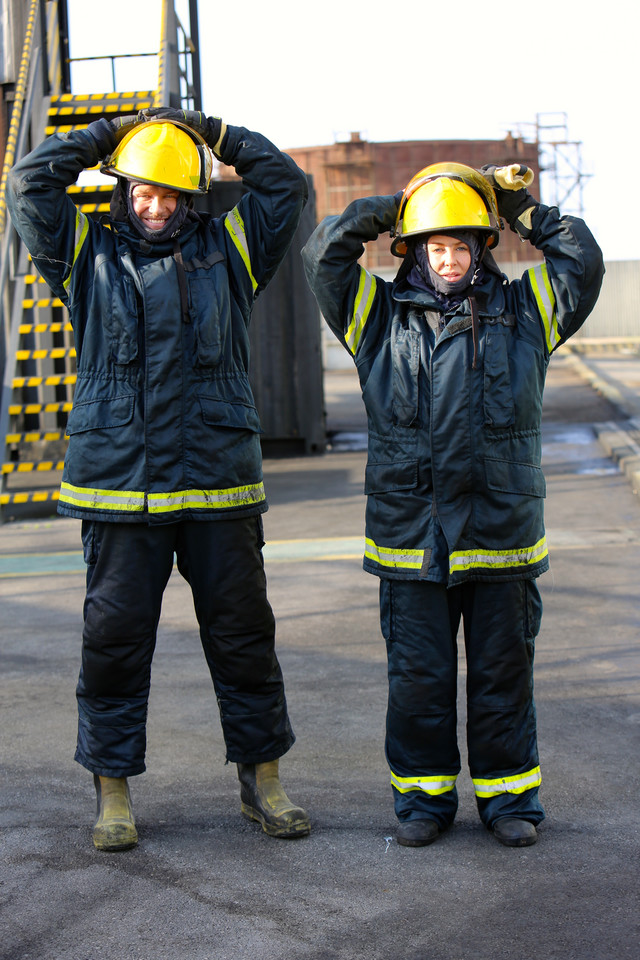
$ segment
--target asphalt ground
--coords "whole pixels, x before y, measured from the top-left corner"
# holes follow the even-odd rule
[[[309,838],[272,840],[240,815],[236,770],[225,762],[217,710],[199,642],[188,588],[176,572],[167,587],[154,664],[148,730],[148,772],[130,781],[141,843],[126,854],[98,853],[90,842],[95,805],[91,776],[73,761],[76,715],[74,692],[79,663],[84,574],[77,521],[60,518],[18,522],[0,527],[2,774],[0,801],[0,957],[4,960],[391,960],[526,960],[637,960],[638,944],[640,663],[638,590],[640,502],[628,477],[598,439],[598,424],[629,438],[634,428],[628,413],[594,384],[570,355],[552,362],[545,403],[544,446],[551,570],[538,581],[546,610],[536,652],[536,687],[545,819],[535,847],[505,849],[480,825],[464,758],[464,658],[460,657],[460,811],[454,827],[429,848],[407,849],[395,844],[391,791],[383,750],[387,663],[377,615],[377,581],[361,569],[364,498],[363,409],[351,371],[327,375],[327,420],[333,443],[325,456],[265,461],[270,511],[265,517],[265,559],[290,710],[298,741],[281,763],[282,779],[292,799],[306,806],[313,824]]]

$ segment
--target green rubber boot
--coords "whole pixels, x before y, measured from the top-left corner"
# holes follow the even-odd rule
[[[294,805],[287,796],[279,780],[279,760],[258,764],[237,764],[239,778],[241,785],[241,810],[245,817],[260,822],[265,833],[272,837],[287,838],[301,837],[310,833],[310,820],[304,809]]]
[[[137,844],[138,836],[134,819],[127,778],[112,778],[93,775],[97,796],[98,817],[93,830],[93,841],[96,848],[102,851],[120,851],[129,849]]]

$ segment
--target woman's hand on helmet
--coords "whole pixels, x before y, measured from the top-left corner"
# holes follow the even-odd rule
[[[531,230],[531,214],[539,202],[525,189],[533,180],[533,173],[529,168],[514,164],[509,166],[498,167],[494,165],[485,165],[480,170],[483,176],[489,181],[495,192],[499,215],[509,224],[512,231],[516,232],[524,238],[529,237]]]
[[[217,117],[207,117],[202,111],[193,111],[167,107],[146,108],[138,114],[139,120],[162,120],[184,124],[199,134],[212,150],[219,151],[221,136],[226,128],[221,119]]]

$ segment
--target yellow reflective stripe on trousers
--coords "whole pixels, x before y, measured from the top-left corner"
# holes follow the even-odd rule
[[[454,789],[456,783],[457,775],[420,776],[405,777],[401,777],[395,774],[391,770],[391,785],[401,793],[406,793],[412,791],[421,791],[430,795],[440,795]]]
[[[534,769],[513,776],[491,779],[473,779],[476,796],[484,798],[489,798],[502,793],[520,794],[541,784],[541,769],[537,765]]]
[[[151,493],[146,499],[144,491],[119,491],[78,487],[63,481],[61,485],[59,501],[77,507],[104,511],[131,512],[144,512],[147,499],[149,514],[158,514],[185,510],[230,509],[263,502],[265,498],[264,484],[260,483],[219,490],[192,490],[162,493]]]
[[[75,224],[75,239],[73,261],[69,275],[63,282],[63,286],[66,291],[70,283],[73,267],[77,259],[80,250],[86,238],[88,231],[88,221],[85,215],[79,210],[77,210]]]
[[[82,508],[88,508],[105,511],[132,512],[143,512],[145,508],[145,497],[144,492],[132,491],[119,491],[87,488],[75,486],[63,481],[60,490],[59,502]]]
[[[366,538],[365,543],[365,556],[384,567],[404,569],[421,569],[424,558],[424,549],[394,548],[384,547],[378,546],[371,538]]]
[[[483,568],[488,570],[511,569],[515,567],[534,565],[548,555],[548,548],[545,536],[533,546],[508,550],[484,550],[480,548],[464,551],[455,551],[450,556],[450,573],[465,570]]]
[[[544,325],[546,342],[550,354],[559,343],[560,337],[557,323],[556,308],[556,302],[551,285],[546,264],[542,264],[528,270],[528,274],[535,297],[538,309]]]
[[[265,492],[263,482],[239,487],[220,490],[188,490],[162,494],[158,493],[148,494],[149,514],[172,512],[177,510],[200,509],[220,509],[231,508],[259,503],[265,500]]]
[[[345,334],[345,341],[351,353],[355,356],[362,333],[368,317],[376,290],[376,279],[360,266],[360,273],[358,287],[354,304],[352,318]]]
[[[254,293],[258,285],[252,273],[251,263],[244,223],[237,207],[234,207],[225,218],[225,226],[244,263],[251,281]]]

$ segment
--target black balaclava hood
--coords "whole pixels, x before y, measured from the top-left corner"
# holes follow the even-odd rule
[[[459,280],[451,282],[437,274],[431,266],[425,247],[428,238],[422,237],[413,247],[414,264],[407,276],[407,283],[415,289],[433,292],[447,310],[466,298],[468,288],[482,279],[484,275],[482,261],[485,245],[475,232],[466,230],[449,230],[438,235],[450,236],[463,242],[469,247],[471,258],[470,265],[464,276]]]
[[[164,241],[178,233],[182,226],[193,204],[192,198],[183,192],[179,192],[175,209],[161,230],[152,230],[146,227],[143,220],[135,213],[133,206],[132,190],[140,181],[128,181],[125,187],[126,194],[127,216],[131,223],[144,239],[152,243]]]

